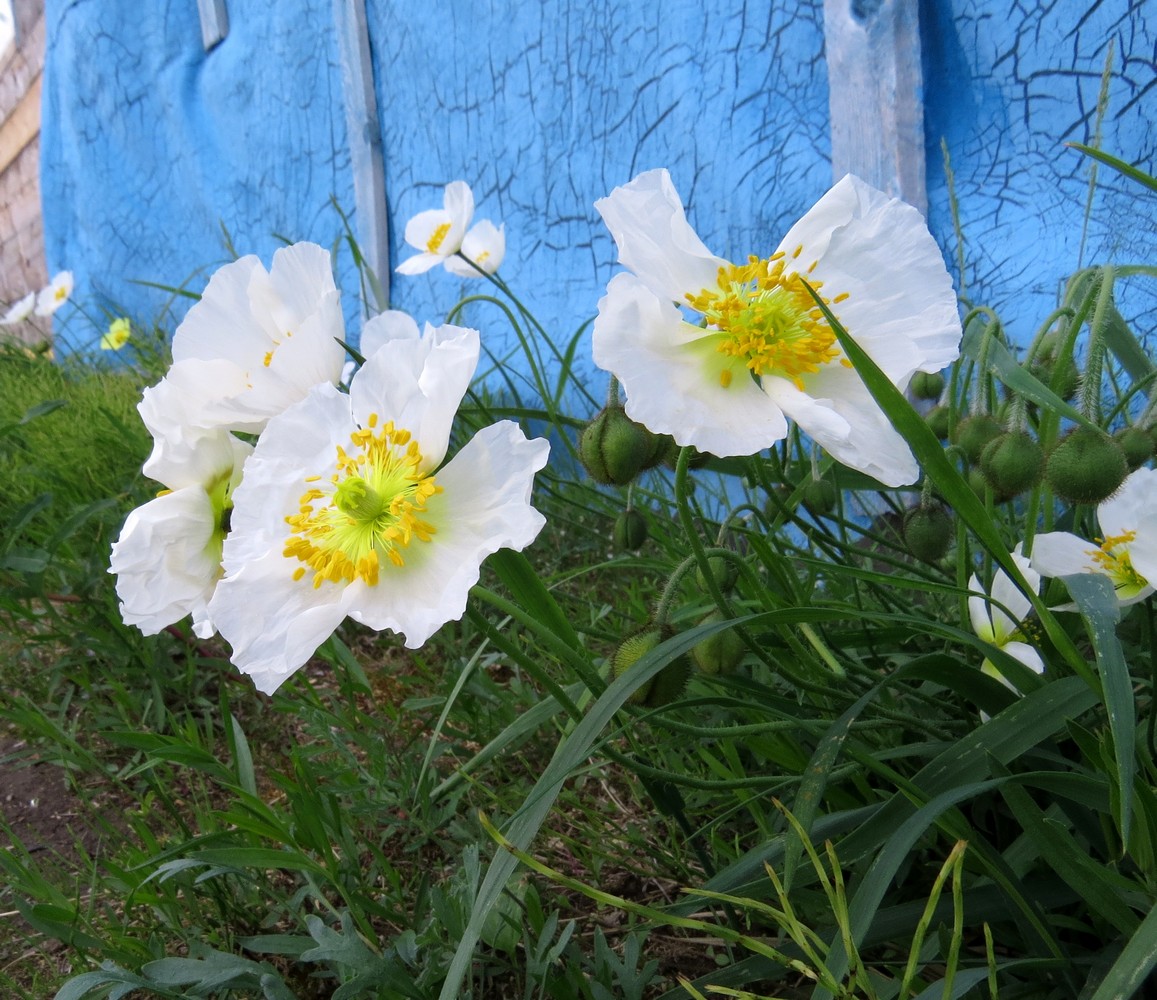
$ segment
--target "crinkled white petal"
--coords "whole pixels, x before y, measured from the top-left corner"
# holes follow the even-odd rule
[[[179,382],[163,379],[158,385],[144,389],[138,410],[153,439],[153,449],[142,470],[145,475],[174,490],[193,485],[204,485],[242,461],[253,448],[222,428],[203,428],[191,423],[186,414],[197,405],[197,400],[182,392]]]
[[[278,549],[274,549],[247,561],[218,584],[210,609],[214,623],[232,647],[231,661],[240,669],[251,676],[257,689],[270,695],[307,661],[346,616],[343,604],[344,589],[329,583],[315,589],[309,581],[294,581],[291,574],[297,564],[285,558]]]
[[[939,249],[918,210],[883,193],[850,174],[837,183],[788,232],[778,249],[787,255],[786,272],[797,271],[813,282],[822,281],[821,294],[830,299],[847,292],[848,298],[829,307],[861,347],[902,390],[915,370],[937,372],[957,358],[962,332],[954,289]],[[803,376],[809,393],[812,376]],[[813,261],[816,269],[806,274]]]
[[[1091,554],[1099,549],[1097,545],[1068,532],[1047,532],[1034,537],[1031,558],[1032,567],[1043,577],[1060,577],[1077,574],[1101,572]]]
[[[249,255],[222,267],[211,278],[199,302],[191,308],[173,337],[174,364],[167,377],[182,384],[182,391],[198,399],[194,421],[202,427],[220,426],[257,433],[270,417],[302,398],[314,384],[339,381],[345,353],[339,343],[345,336],[338,289],[334,285],[328,251],[313,244],[297,244],[275,252],[271,271],[267,273],[257,258]]]
[[[49,316],[55,313],[69,298],[74,288],[74,279],[71,271],[61,271],[54,276],[48,285],[38,293],[36,299],[35,314],[41,316]]]
[[[477,366],[481,340],[476,330],[446,325],[436,328],[427,325],[421,340],[398,339],[380,347],[355,376],[350,385],[350,405],[355,421],[362,426],[368,426],[371,414],[376,414],[380,422],[392,421],[397,428],[408,430],[418,443],[423,460],[420,471],[428,471],[439,465],[446,453],[452,422]]]
[[[437,529],[430,542],[415,542],[402,551],[405,566],[383,565],[376,587],[357,581],[348,588],[347,606],[350,616],[377,630],[389,629],[404,635],[407,647],[418,648],[446,622],[462,617],[470,588],[478,581],[482,560],[502,547],[520,550],[532,542],[546,521],[530,504],[534,474],[546,465],[550,445],[543,439],[527,440],[516,423],[506,420],[480,430],[434,478],[443,491],[428,499],[423,517]]]
[[[305,477],[318,475],[325,481],[337,470],[337,444],[349,448],[351,432],[355,429],[350,417],[349,397],[327,383],[315,388],[307,397],[272,420],[259,439],[252,456],[248,459],[240,486],[234,491],[231,529],[224,542],[222,560],[228,577],[239,573],[246,564],[273,550],[280,556],[290,532],[284,517],[298,512],[302,496],[309,487]],[[300,564],[282,557],[287,576]]]
[[[456,255],[446,257],[444,261],[445,268],[455,275],[466,278],[480,278],[479,269],[486,274],[495,274],[504,259],[506,247],[504,225],[496,227],[490,220],[479,220],[464,236],[460,251],[467,261]],[[468,261],[472,261],[477,267],[471,265]]]
[[[684,304],[686,296],[717,285],[718,271],[728,263],[709,251],[687,221],[682,202],[666,169],[646,171],[627,184],[616,188],[606,197],[596,201],[595,205],[618,247],[620,262],[632,271],[657,295]]]
[[[871,476],[887,486],[897,487],[914,483],[919,477],[919,467],[908,445],[876,403],[865,385],[855,372],[836,363],[824,367],[820,373],[807,378],[807,392],[801,391],[789,380],[774,376],[763,376],[763,386],[770,399],[822,447],[841,463]]]
[[[215,548],[210,545],[216,526],[211,500],[203,488],[187,487],[161,496],[131,511],[118,538],[112,547],[109,571],[117,576],[116,585],[122,617],[126,624],[137,626],[144,634],[151,635],[191,614],[202,637],[213,634],[207,607],[221,571]]]
[[[593,354],[596,365],[614,374],[624,386],[627,415],[656,433],[670,434],[680,446],[690,445],[719,456],[751,455],[786,437],[787,424],[781,411],[749,376],[743,365],[716,352],[711,333],[685,323],[679,310],[633,274],[621,273],[610,280],[605,297],[600,300],[593,330]],[[733,374],[727,389],[720,384],[720,374],[727,367]]]
[[[37,300],[37,292],[30,292],[9,307],[0,321],[0,325],[11,325],[24,321],[33,314]]]
[[[367,320],[362,330],[359,345],[359,351],[363,357],[368,359],[384,344],[393,340],[418,340],[422,335],[415,320],[408,314],[399,310],[387,310]]]

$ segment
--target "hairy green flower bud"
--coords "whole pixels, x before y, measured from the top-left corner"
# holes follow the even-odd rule
[[[614,524],[612,533],[614,547],[618,552],[629,551],[637,551],[644,543],[648,536],[648,526],[645,517],[638,511],[633,508],[628,508],[619,514]]]
[[[1004,431],[1002,423],[995,417],[988,414],[974,414],[957,424],[953,442],[963,450],[970,464],[976,465],[985,446]]]
[[[716,633],[701,641],[692,649],[691,654],[695,664],[703,674],[712,675],[733,673],[746,651],[746,645],[733,629],[727,629]],[[724,621],[723,615],[716,609],[701,620],[700,625]]]
[[[935,563],[947,553],[955,538],[955,533],[952,516],[943,505],[936,503],[921,505],[910,510],[904,515],[903,528],[904,538],[909,550],[913,556],[927,563]]]
[[[739,568],[735,561],[724,556],[714,555],[707,558],[711,574],[719,588],[725,595],[733,589],[738,578]],[[695,573],[695,582],[700,591],[705,592],[709,591],[708,582],[701,568],[697,566]]]
[[[635,690],[629,698],[631,702],[654,708],[670,703],[680,696],[690,676],[691,665],[687,656],[683,655],[668,663],[652,679]],[[636,662],[666,639],[674,634],[672,630],[649,625],[625,638],[613,655],[611,663],[613,676],[617,678],[626,673]]]
[[[802,501],[805,506],[814,516],[819,517],[827,516],[833,512],[837,505],[838,494],[834,484],[825,479],[812,479],[806,485],[803,492]]]
[[[1024,431],[1012,431],[994,438],[983,450],[980,457],[980,468],[998,498],[1004,500],[1009,499],[1038,485],[1042,478],[1044,463],[1044,452],[1038,442]]]
[[[1046,462],[1045,479],[1055,496],[1073,503],[1095,505],[1110,497],[1121,485],[1128,473],[1128,463],[1122,447],[1102,431],[1078,427],[1065,436],[1053,449]]]
[[[914,398],[919,400],[934,401],[938,400],[943,392],[946,383],[944,376],[940,373],[931,373],[919,371],[913,375],[909,385],[910,392]]]
[[[620,406],[607,406],[595,416],[582,432],[579,441],[579,457],[587,472],[595,481],[603,484],[626,485],[632,482],[652,456],[655,448],[654,436],[648,429],[629,418]]]
[[[931,409],[925,416],[925,422],[939,440],[944,441],[949,437],[950,409],[947,405],[938,405]]]
[[[1130,471],[1134,471],[1154,456],[1154,441],[1148,432],[1137,426],[1121,428],[1114,435],[1114,439],[1121,447],[1125,454],[1128,465]]]

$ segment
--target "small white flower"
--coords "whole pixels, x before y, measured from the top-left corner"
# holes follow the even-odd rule
[[[214,622],[233,647],[233,662],[252,677],[257,688],[270,694],[298,669],[347,616],[375,629],[402,633],[409,648],[420,647],[444,622],[460,618],[484,557],[502,547],[522,549],[536,537],[545,519],[529,505],[534,474],[546,464],[549,447],[545,440],[527,440],[515,423],[507,421],[483,429],[443,467],[452,421],[477,364],[480,345],[477,331],[445,326],[415,337],[416,325],[386,313],[362,334],[371,347],[346,396],[328,384],[316,386],[304,400],[268,422],[236,494],[230,533],[224,545],[225,575],[209,606]]]
[[[408,221],[405,230],[405,241],[420,252],[402,262],[396,269],[398,273],[410,275],[424,272],[445,261],[460,250],[474,212],[474,198],[470,187],[463,181],[454,181],[446,186],[443,197],[444,208],[422,211]]]
[[[495,227],[491,220],[479,220],[464,236],[460,250],[462,257],[455,255],[446,258],[444,262],[445,269],[462,278],[480,278],[479,269],[486,274],[495,274],[500,267],[505,255],[505,239],[504,226]],[[477,267],[472,266],[468,261],[472,261]]]
[[[0,325],[13,325],[27,319],[32,315],[36,305],[37,292],[30,292],[9,307],[0,321]]]
[[[819,289],[845,328],[902,391],[915,371],[938,371],[957,358],[961,333],[955,294],[938,248],[917,210],[848,175],[838,183],[790,230],[773,254],[737,265],[711,254],[690,226],[667,171],[653,169],[595,203],[618,246],[620,262],[632,272],[615,275],[599,305],[593,332],[594,362],[617,377],[627,393],[626,413],[652,430],[719,456],[754,454],[786,437],[789,417],[839,461],[894,487],[915,482],[919,469],[909,449],[842,354],[835,337],[803,283]]]
[[[56,312],[68,299],[72,292],[74,285],[73,274],[69,271],[61,271],[54,276],[48,285],[39,292],[36,299],[35,314],[41,316],[49,316]]]
[[[1032,602],[1016,586],[1003,570],[996,570],[988,598],[981,596],[983,589],[975,573],[969,578],[969,591],[979,592],[968,596],[968,606],[972,628],[979,638],[1004,651],[1038,674],[1043,673],[1044,665],[1038,652],[1030,645],[1022,641],[1021,625],[1032,609]],[[1032,567],[1028,558],[1023,555],[1019,543],[1010,555],[1035,593],[1039,591],[1040,576]],[[982,665],[984,672],[1013,687],[987,658]]]
[[[1090,542],[1068,532],[1052,532],[1038,535],[1033,542],[1032,565],[1045,577],[1059,577],[1088,573],[1098,573],[1110,577],[1120,606],[1135,604],[1153,593],[1157,582],[1157,470],[1143,467],[1132,472],[1117,492],[1098,506],[1097,517],[1103,537]]]
[[[223,431],[209,431],[190,444],[182,462],[171,462],[152,472],[167,488],[161,495],[130,512],[118,540],[113,544],[109,571],[117,576],[116,586],[123,620],[149,636],[191,614],[195,634],[204,639],[212,635],[215,629],[208,613],[208,603],[222,573],[221,557],[227,512],[232,504],[231,496],[252,447]]]
[[[268,273],[256,256],[245,256],[218,269],[173,336],[173,364],[161,383],[145,393],[158,395],[150,405],[161,422],[169,422],[175,406],[194,427],[218,427],[258,434],[270,418],[304,397],[313,386],[323,382],[336,384],[340,379],[345,352],[338,342],[345,337],[339,294],[333,279],[329,252],[313,243],[300,243],[276,250]]]

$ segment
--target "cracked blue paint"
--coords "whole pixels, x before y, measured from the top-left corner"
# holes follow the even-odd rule
[[[734,258],[767,251],[831,182],[822,0],[770,5],[671,0],[659,5],[627,0],[513,5],[466,0],[366,0],[391,221],[391,264],[410,255],[401,238],[410,215],[440,204],[443,184],[460,177],[474,187],[478,215],[506,224],[508,251],[502,272],[561,345],[591,316],[615,266],[613,245],[593,210],[593,201],[646,168],[668,166],[699,234],[713,251]],[[229,37],[206,55],[193,0],[145,5],[124,1],[47,0],[48,43],[42,140],[42,188],[50,269],[72,267],[80,300],[118,302],[145,318],[163,306],[166,296],[129,279],[199,286],[224,255],[217,222],[228,225],[238,251],[270,256],[280,235],[331,244],[340,229],[328,198],[352,208],[352,184],[331,0],[286,5],[231,4]],[[1104,148],[1151,171],[1155,165],[1155,16],[1134,0],[1004,2],[985,0],[928,0],[921,5],[929,222],[954,269],[956,247],[940,150],[942,136],[951,154],[965,242],[965,293],[999,312],[1015,341],[1025,343],[1055,303],[1060,282],[1079,262],[1089,162],[1062,143],[1092,140],[1102,67],[1110,38],[1116,51],[1102,140]],[[1082,260],[1129,263],[1153,258],[1154,202],[1102,167]],[[485,290],[439,271],[392,280],[394,306],[438,322],[460,293]],[[496,309],[480,304],[469,309],[491,356],[524,373],[515,338]],[[1153,287],[1132,281],[1119,296],[1142,334],[1154,319]],[[346,254],[340,272],[348,319],[356,324],[355,280]],[[578,354],[591,373],[586,343]]]

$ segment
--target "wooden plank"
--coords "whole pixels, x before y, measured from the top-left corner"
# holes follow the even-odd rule
[[[833,177],[836,181],[846,173],[854,173],[875,186],[910,203],[926,215],[927,207],[924,146],[923,91],[917,0],[824,0],[825,46],[828,67]]]
[[[207,53],[223,40],[228,34],[229,26],[225,0],[197,0],[204,48]]]
[[[37,73],[26,92],[9,115],[0,126],[0,173],[2,173],[37,136],[40,130],[41,74]]]
[[[362,306],[371,314],[388,305],[390,292],[389,237],[382,141],[378,116],[364,0],[334,0],[335,21],[339,46],[354,192],[355,230],[360,250],[370,273],[377,279],[383,299],[380,303],[365,301]]]

